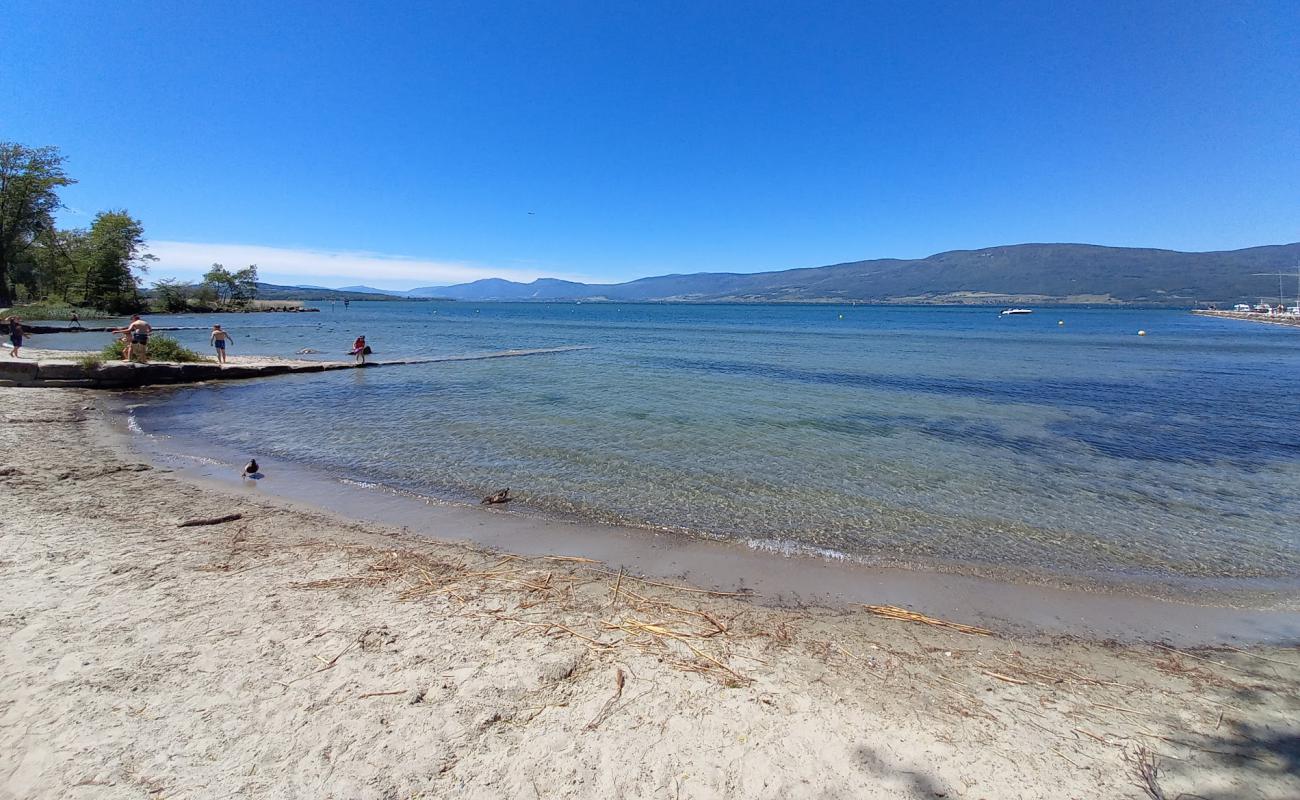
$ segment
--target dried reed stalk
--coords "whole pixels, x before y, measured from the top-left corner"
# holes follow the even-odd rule
[[[747,590],[730,592],[715,590],[711,590],[653,581],[624,574],[624,579],[636,581],[643,584],[673,589],[677,591],[714,596],[747,596],[753,593]],[[588,567],[590,571],[613,576],[619,574],[610,570]]]
[[[1001,681],[1017,685],[1026,685],[1032,682],[1020,679],[1019,679],[989,670],[985,670],[983,674]]]
[[[1250,675],[1248,671],[1224,663],[1215,661],[1209,658],[1173,648],[1153,642],[1153,646],[1159,649],[1204,662],[1243,674]]]
[[[1159,775],[1159,769],[1156,755],[1144,745],[1138,745],[1130,757],[1137,779],[1136,784],[1153,800],[1167,800],[1166,796],[1158,781]]]
[[[615,677],[615,693],[604,705],[600,711],[585,727],[586,730],[595,730],[612,709],[615,704],[622,696],[625,683],[625,675],[624,670],[620,668],[616,668]]]
[[[988,629],[953,622],[932,617],[900,607],[887,605],[863,605],[865,609],[872,614],[888,618],[946,628],[970,635],[994,636],[994,632]]]

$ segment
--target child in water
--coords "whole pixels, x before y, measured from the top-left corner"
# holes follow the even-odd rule
[[[364,335],[357,337],[349,354],[355,355],[358,364],[364,364],[366,356],[372,353],[371,348],[366,344],[366,340]]]

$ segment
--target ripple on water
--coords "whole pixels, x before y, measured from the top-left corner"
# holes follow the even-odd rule
[[[1068,332],[1039,319],[1008,326],[984,309],[634,306],[618,315],[609,307],[481,304],[481,314],[440,303],[436,324],[424,304],[395,303],[345,319],[323,319],[320,335],[339,338],[362,326],[395,358],[583,344],[596,349],[521,359],[450,363],[319,375],[178,391],[137,411],[144,430],[178,432],[251,452],[323,466],[365,484],[472,502],[489,489],[510,485],[522,509],[734,539],[761,550],[883,562],[980,564],[1078,575],[1292,577],[1299,572],[1300,440],[1294,436],[1294,410],[1277,398],[1300,396],[1300,348],[1280,346],[1277,336],[1171,312],[1070,309]],[[266,325],[257,346],[285,355],[302,346],[297,332]],[[1131,332],[1137,324],[1163,332],[1138,346]]]

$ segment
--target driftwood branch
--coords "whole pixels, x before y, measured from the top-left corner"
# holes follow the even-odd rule
[[[1133,770],[1137,779],[1136,783],[1147,795],[1152,800],[1166,800],[1166,796],[1158,781],[1160,772],[1156,755],[1144,746],[1140,745],[1130,756],[1133,766]]]
[[[213,518],[199,518],[186,520],[177,524],[177,528],[215,525],[240,520],[243,516],[240,512]]]

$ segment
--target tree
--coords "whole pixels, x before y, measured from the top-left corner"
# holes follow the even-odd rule
[[[189,301],[193,288],[174,279],[164,279],[156,282],[153,287],[157,310],[173,313],[186,312],[189,308]]]
[[[211,268],[203,277],[204,284],[210,286],[216,294],[218,301],[225,301],[231,298],[235,290],[235,277],[221,263],[213,263]]]
[[[51,228],[42,232],[36,241],[40,259],[43,263],[41,291],[47,296],[58,297],[65,302],[71,302],[72,294],[80,284],[79,280],[88,266],[88,252],[89,232],[84,229],[59,229]]]
[[[219,300],[242,305],[250,301],[256,296],[258,277],[257,265],[253,265],[232,273],[221,264],[215,262],[211,268],[203,277],[204,284],[211,287],[215,292]]]
[[[88,232],[83,229],[58,229],[52,226],[40,229],[25,251],[18,256],[11,268],[10,277],[20,298],[25,293],[28,298],[72,303],[75,293],[84,287],[84,277],[88,264]]]
[[[197,305],[204,310],[214,307],[220,301],[217,293],[211,284],[205,282],[200,284],[193,289],[192,296]]]
[[[256,265],[252,265],[233,274],[233,284],[232,299],[238,302],[246,303],[254,299],[257,293],[258,269]]]
[[[57,192],[60,188],[76,183],[63,172],[64,157],[53,147],[28,147],[14,142],[0,142],[0,307],[12,303],[11,271],[21,261],[26,264],[32,263],[26,252],[39,232],[53,228],[53,214],[61,205]]]
[[[84,293],[85,300],[109,311],[125,312],[138,310],[142,305],[139,293],[139,279],[135,273],[147,271],[147,262],[156,259],[144,251],[143,225],[124,210],[103,212],[97,214],[88,234],[89,266],[85,274]]]

